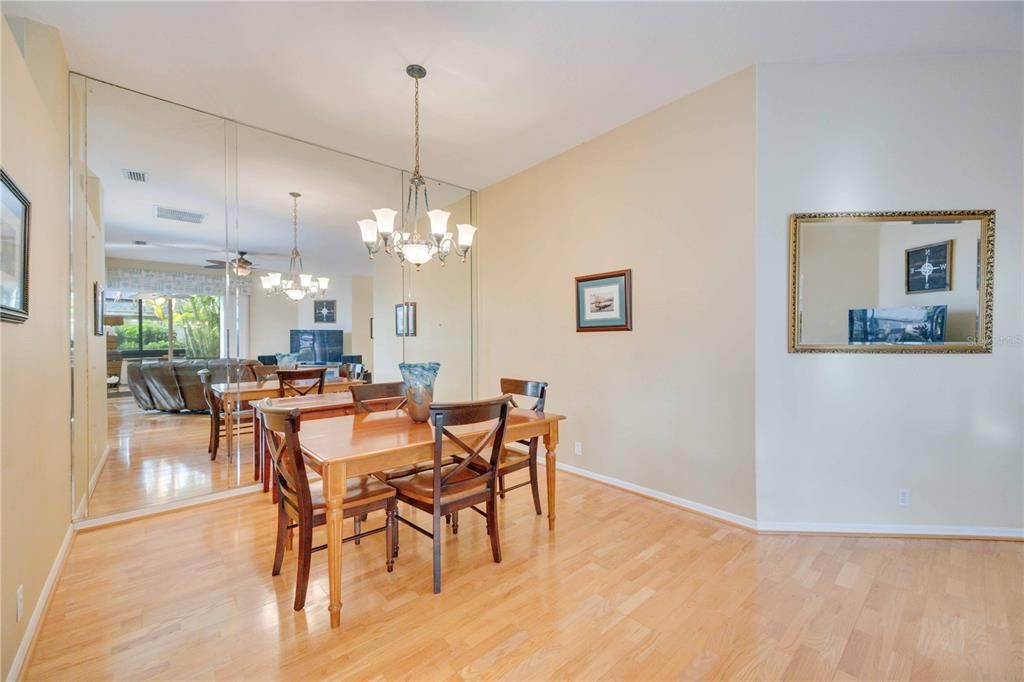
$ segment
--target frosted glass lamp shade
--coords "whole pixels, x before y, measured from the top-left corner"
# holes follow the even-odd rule
[[[377,228],[382,235],[390,235],[394,230],[394,223],[397,211],[387,208],[373,209],[376,220]]]
[[[273,286],[270,273],[266,275],[261,275],[260,278],[261,285],[264,290],[268,290],[273,288]]]
[[[450,212],[439,209],[434,209],[426,213],[430,221],[432,236],[441,237],[446,233]]]
[[[365,244],[371,245],[377,243],[378,233],[378,222],[370,219],[364,219],[357,222],[360,229],[362,240]]]
[[[458,243],[460,247],[467,248],[472,245],[475,233],[477,228],[469,224],[457,224],[458,236]]]
[[[429,261],[431,258],[430,245],[422,243],[409,243],[402,248],[405,259],[417,265],[421,265]]]
[[[304,290],[296,288],[289,288],[285,290],[285,294],[293,301],[298,301],[304,298],[306,294]]]
[[[299,275],[300,286],[304,288],[309,288],[312,283],[312,275],[303,273]]]
[[[317,277],[317,284],[320,291],[325,291],[328,289],[329,279],[328,277]]]
[[[268,276],[271,287],[281,286],[282,280],[282,274],[278,272],[272,272],[267,275]]]

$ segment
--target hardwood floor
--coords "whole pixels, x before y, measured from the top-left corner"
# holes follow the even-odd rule
[[[211,462],[206,449],[209,430],[209,416],[204,414],[146,412],[138,408],[130,397],[108,399],[108,423],[110,452],[89,502],[88,513],[91,518],[176,501],[223,490],[252,482],[252,435],[243,435],[241,441],[241,456],[230,461],[223,443],[216,461]]]
[[[344,573],[346,602],[341,630],[330,630],[326,607],[326,556],[315,553],[305,611],[292,611],[296,553],[288,551],[281,576],[272,577],[275,510],[265,495],[252,495],[78,534],[27,668],[27,679],[112,678],[267,678],[752,679],[1024,679],[1024,543],[798,536],[761,536],[571,475],[560,475],[559,529],[549,534],[544,516],[534,516],[530,494],[516,490],[501,506],[503,564],[492,563],[482,518],[465,512],[457,537],[445,529],[443,593],[432,595],[430,541],[401,526],[401,551],[392,574],[386,573],[382,534],[346,547]]]

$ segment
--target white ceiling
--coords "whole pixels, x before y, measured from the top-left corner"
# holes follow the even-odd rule
[[[403,69],[410,62],[422,63],[429,71],[422,93],[424,173],[471,188],[486,186],[751,64],[791,60],[842,59],[882,54],[975,49],[1020,49],[1022,5],[1015,3],[846,3],[471,3],[71,2],[30,3],[6,1],[3,13],[29,17],[61,28],[73,70],[214,113],[407,169],[411,161],[411,84]]]

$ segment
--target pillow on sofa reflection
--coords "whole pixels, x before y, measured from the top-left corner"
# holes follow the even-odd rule
[[[277,362],[278,367],[282,369],[291,369],[296,368],[298,361],[298,353],[289,353],[287,354],[276,354]]]

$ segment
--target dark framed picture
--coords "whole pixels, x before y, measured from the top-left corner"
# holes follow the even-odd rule
[[[104,307],[105,289],[99,283],[94,281],[93,286],[94,314],[94,335],[99,336],[104,336],[105,332],[104,327]]]
[[[316,300],[314,303],[314,319],[315,323],[336,323],[336,312],[337,314],[336,300]]]
[[[575,278],[576,292],[576,332],[607,331],[629,331],[632,327],[631,304],[631,269],[622,270],[577,277]]]
[[[374,318],[371,316],[369,319],[369,332],[370,340],[374,340]]]
[[[948,240],[906,250],[906,274],[905,278],[907,294],[948,291],[952,290],[952,268],[953,240]]]
[[[31,208],[31,203],[27,197],[16,185],[3,169],[0,169],[0,180],[2,184],[0,191],[0,319],[7,322],[22,323],[28,319],[29,285],[29,239]]]
[[[396,335],[402,337],[407,337],[416,336],[417,308],[414,302],[395,305],[395,323]]]

